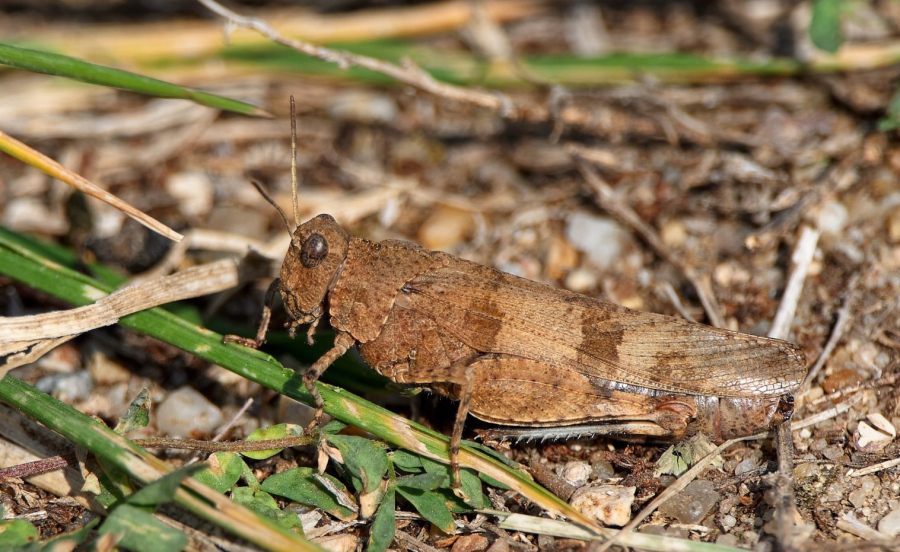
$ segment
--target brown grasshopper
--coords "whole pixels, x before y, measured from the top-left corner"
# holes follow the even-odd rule
[[[312,365],[302,378],[317,406],[315,425],[322,415],[323,400],[313,382],[353,345],[373,369],[395,382],[426,388],[460,402],[451,440],[450,453],[455,481],[458,485],[458,451],[466,414],[495,424],[529,427],[523,434],[562,437],[596,433],[678,440],[701,432],[716,441],[756,433],[790,418],[793,408],[792,394],[806,374],[804,357],[799,348],[788,342],[725,330],[662,315],[637,311],[521,278],[398,239],[375,242],[351,236],[329,215],[321,214],[296,228],[279,277],[269,286],[262,321],[255,341],[228,335],[227,339],[258,348],[264,341],[276,289],[282,295],[292,335],[300,324],[310,324],[309,337],[326,314],[336,334],[333,348]]]

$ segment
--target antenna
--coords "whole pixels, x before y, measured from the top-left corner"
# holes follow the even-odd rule
[[[279,213],[285,225],[289,235],[292,236],[293,234],[291,227],[285,213],[277,204],[273,199],[266,191],[260,183],[255,180],[251,180],[251,182],[258,191],[270,205],[272,205]]]
[[[298,227],[302,224],[299,215],[297,184],[297,163],[296,159],[297,155],[296,150],[297,150],[296,143],[297,141],[295,100],[292,94],[290,98],[291,137],[291,169],[292,189],[293,211],[295,222]]]

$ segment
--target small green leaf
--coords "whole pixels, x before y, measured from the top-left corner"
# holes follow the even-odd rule
[[[395,496],[395,488],[389,487],[375,516],[371,527],[368,548],[369,552],[381,552],[387,550],[393,540],[396,531]]]
[[[444,495],[435,491],[425,491],[418,489],[409,489],[402,486],[398,485],[396,489],[424,518],[446,533],[449,533],[455,530],[455,526],[448,503]]]
[[[281,526],[302,534],[302,523],[299,517],[296,513],[283,511],[279,508],[276,500],[267,492],[257,489],[256,490],[246,487],[239,487],[232,490],[231,497],[234,501],[263,516],[269,517]]]
[[[320,431],[326,434],[334,434],[338,433],[349,425],[336,419],[331,421],[323,427],[322,427]]]
[[[460,477],[461,491],[467,497],[466,504],[472,508],[482,508],[484,504],[483,499],[481,482],[478,476],[473,470],[463,467],[460,471]],[[440,474],[446,476],[448,482],[452,482],[452,470],[450,466],[433,460],[428,458],[422,457],[421,461],[427,473]]]
[[[40,535],[36,527],[24,520],[12,520],[0,522],[0,550],[14,550],[23,549],[39,542]]]
[[[841,45],[843,40],[841,25],[841,16],[844,0],[814,0],[812,6],[812,13],[809,30],[810,39],[817,48],[832,53],[836,52]]]
[[[401,478],[397,480],[397,485],[407,489],[430,490],[434,490],[447,484],[447,478],[445,475],[436,473],[426,473],[424,474]]]
[[[127,90],[157,97],[189,99],[199,104],[244,114],[258,116],[271,116],[267,112],[249,104],[220,96],[184,87],[130,72],[91,63],[67,56],[12,46],[7,44],[0,44],[0,64],[35,72],[59,76],[93,84]]]
[[[114,509],[112,513],[100,527],[98,531],[100,535],[111,534],[122,535],[122,539],[117,543],[120,547],[125,548],[138,552],[180,552],[188,543],[188,537],[180,531],[164,524],[158,520],[149,512],[129,504],[122,504]]]
[[[149,390],[144,387],[131,403],[126,413],[119,421],[114,430],[117,434],[124,435],[132,431],[146,427],[149,424],[151,403]]]
[[[309,505],[323,510],[335,517],[344,521],[354,520],[357,516],[354,511],[340,504],[330,492],[316,479],[317,475],[326,479],[337,489],[346,491],[346,487],[339,480],[327,474],[320,474],[313,468],[300,467],[270,476],[261,484],[261,489],[275,495],[284,497],[299,503]]]
[[[245,468],[245,463],[239,454],[231,452],[216,452],[209,457],[206,463],[205,468],[194,475],[195,479],[209,486],[219,492],[224,493],[236,484],[240,478]]]
[[[326,440],[340,450],[347,470],[359,479],[361,486],[354,481],[358,492],[372,493],[377,489],[388,469],[388,458],[384,449],[372,441],[363,437],[342,435],[330,435]]]
[[[394,466],[403,471],[410,473],[421,473],[424,469],[422,466],[421,457],[415,454],[402,450],[396,450],[391,455],[391,460]]]
[[[303,428],[294,424],[279,424],[268,427],[257,429],[246,438],[246,441],[254,441],[274,439],[279,439],[287,437],[298,436],[303,434]],[[260,451],[247,451],[240,453],[251,459],[262,460],[278,454],[282,449],[269,449]]]
[[[131,506],[140,507],[149,507],[154,509],[163,503],[170,502],[174,499],[175,494],[182,482],[193,474],[203,469],[203,464],[195,464],[182,467],[164,476],[150,484],[140,489],[133,494],[126,498],[125,502]]]

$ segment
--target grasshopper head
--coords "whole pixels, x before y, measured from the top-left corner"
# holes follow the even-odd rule
[[[324,312],[323,302],[336,281],[348,252],[350,237],[331,215],[322,214],[302,224],[294,231],[291,243],[282,266],[280,277],[281,283],[281,291],[285,306],[291,317],[298,323],[312,322],[321,317]]]

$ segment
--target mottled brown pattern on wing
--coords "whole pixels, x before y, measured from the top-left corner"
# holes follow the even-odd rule
[[[445,266],[416,277],[405,286],[409,308],[434,319],[442,328],[475,350],[520,357],[536,361],[534,370],[551,371],[562,370],[667,392],[732,397],[778,396],[793,391],[802,380],[805,370],[802,354],[792,344],[691,323],[672,317],[635,311],[513,276],[447,255],[434,253],[445,258]]]

